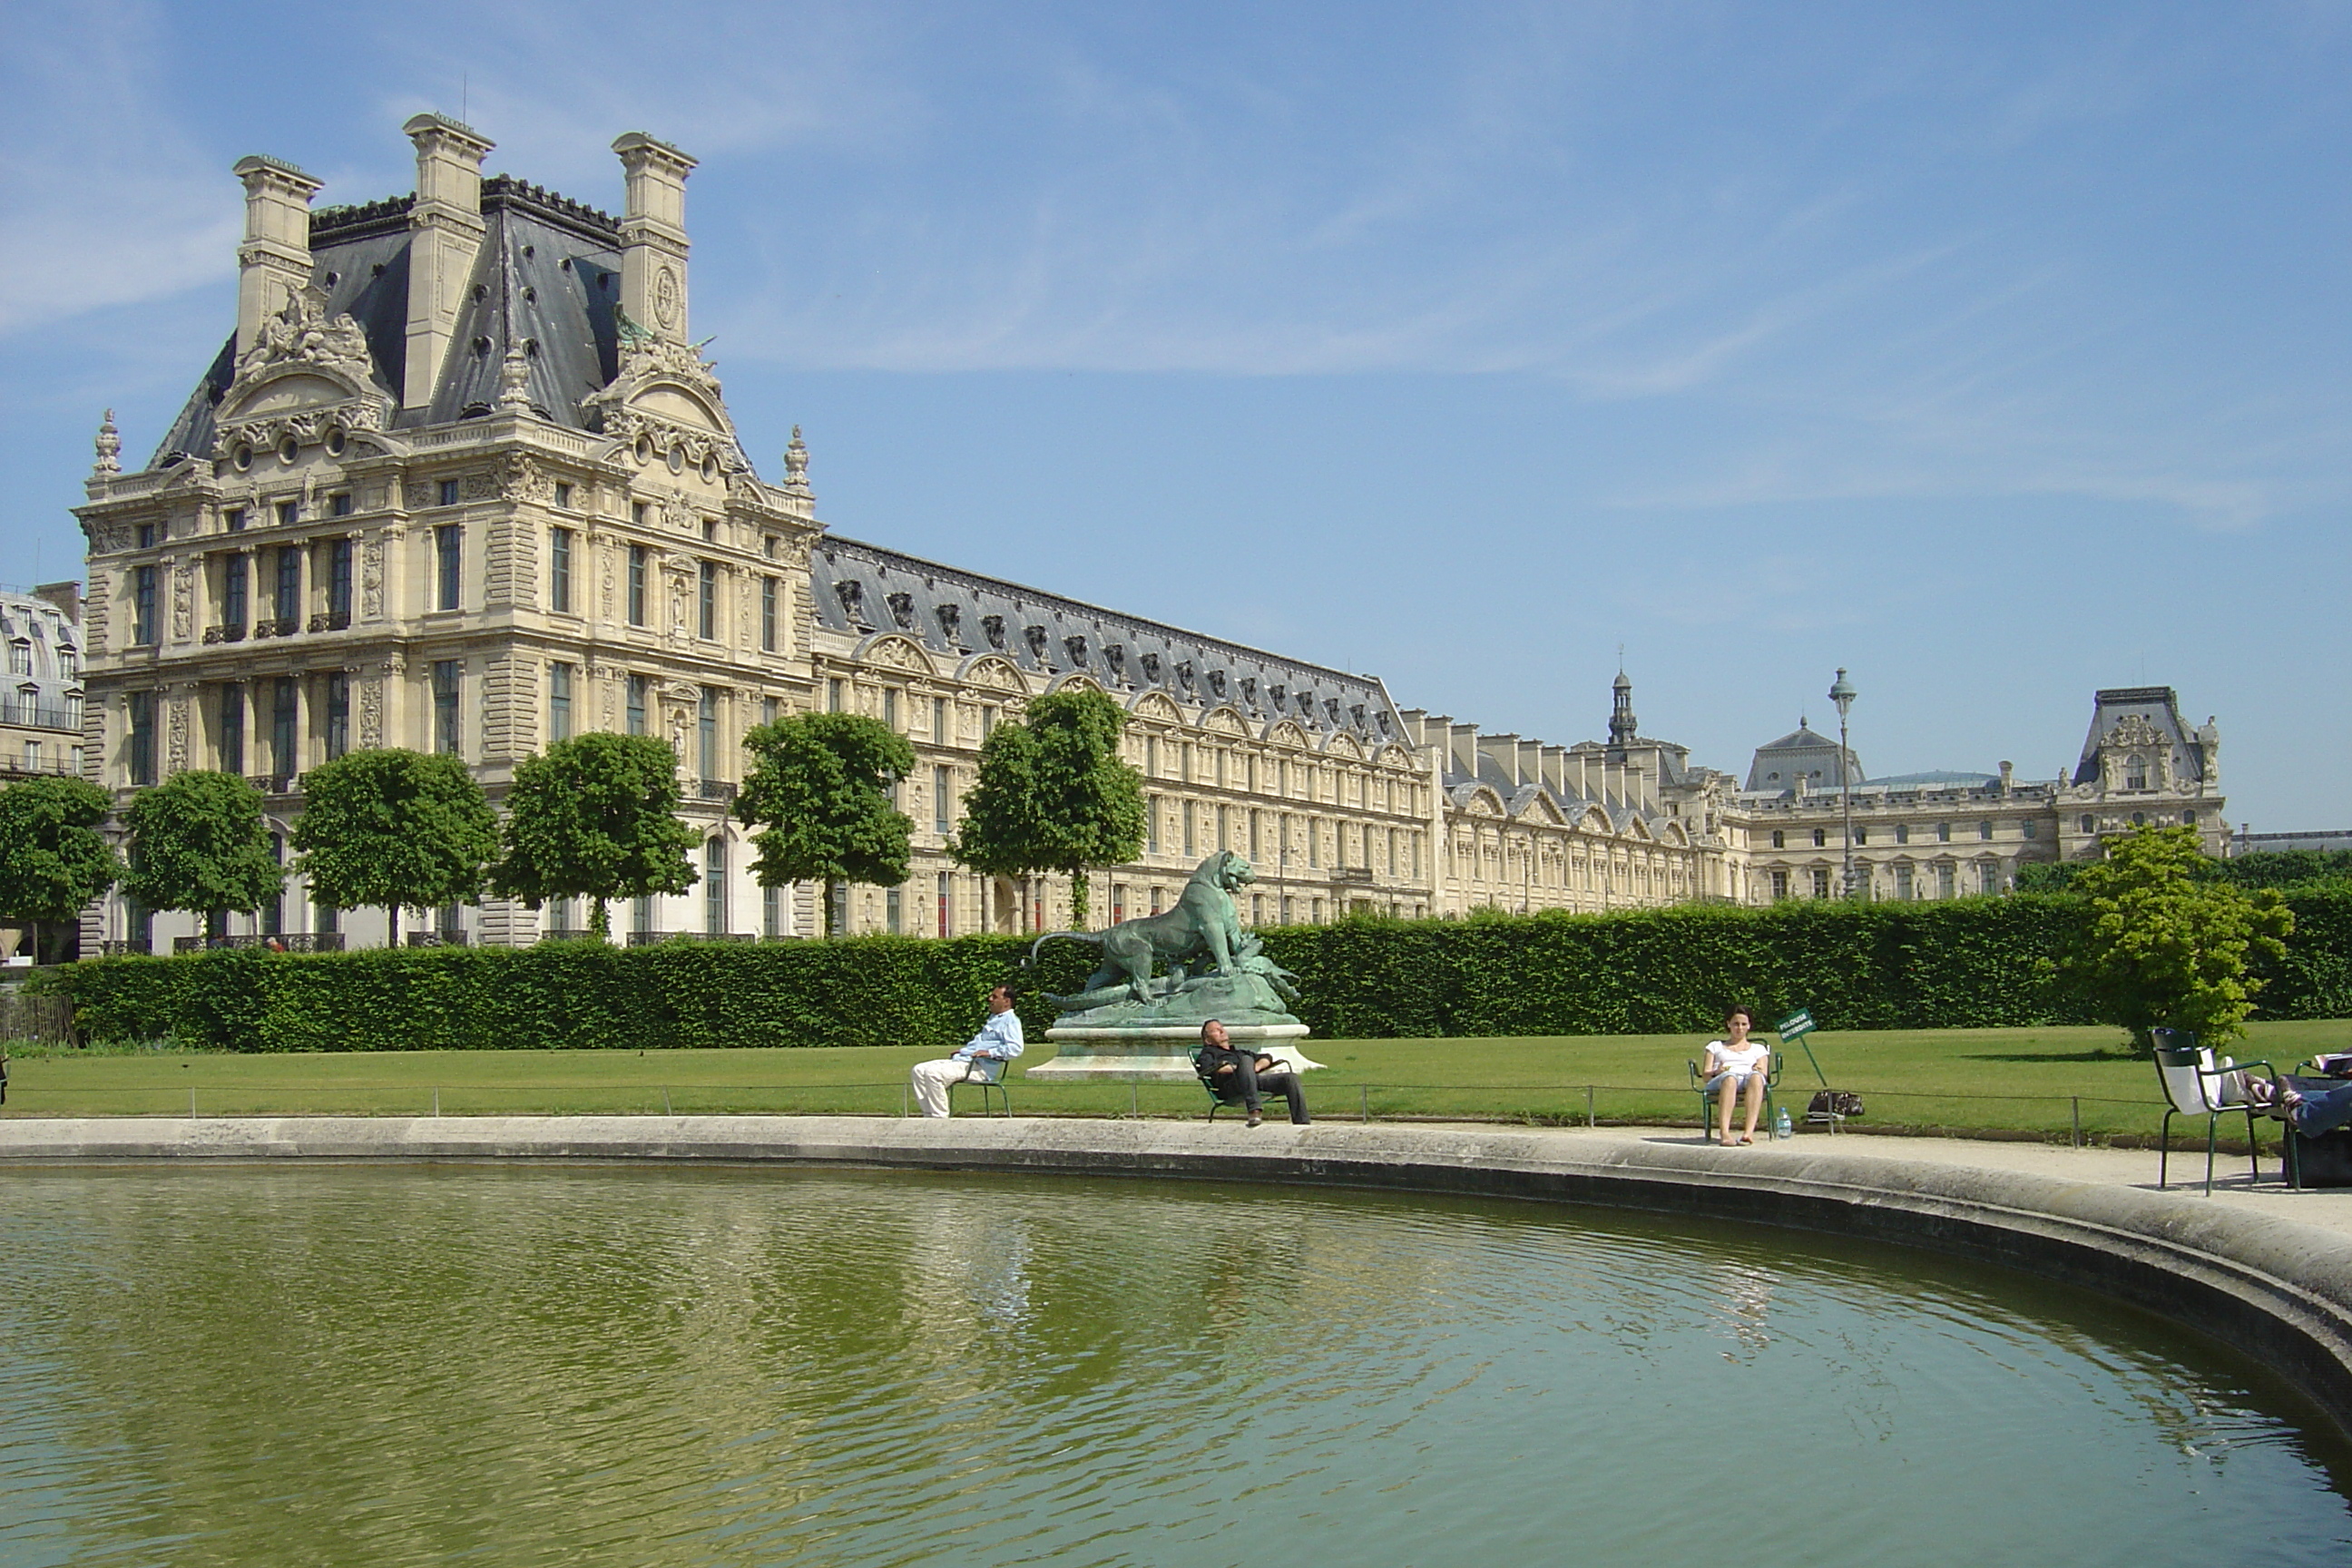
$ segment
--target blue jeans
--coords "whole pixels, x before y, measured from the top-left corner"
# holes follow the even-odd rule
[[[2305,1091],[2302,1100],[2290,1113],[2290,1124],[2306,1136],[2321,1136],[2352,1121],[2352,1082],[2341,1086],[2314,1092]]]

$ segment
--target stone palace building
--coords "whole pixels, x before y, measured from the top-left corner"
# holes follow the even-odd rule
[[[1835,746],[1805,730],[1759,751],[1747,782],[1690,763],[1686,747],[1641,737],[1622,673],[1605,739],[1559,746],[1396,705],[1384,683],[835,535],[820,521],[797,428],[772,479],[757,471],[688,329],[688,154],[638,132],[615,141],[624,198],[619,216],[481,167],[492,144],[466,125],[429,113],[407,122],[417,162],[414,194],[313,210],[321,183],[289,163],[252,156],[235,166],[247,195],[236,328],[144,468],[126,472],[110,416],[79,517],[89,544],[78,763],[121,798],[182,769],[217,768],[254,778],[278,834],[301,810],[304,771],[356,747],[404,746],[462,755],[497,803],[521,759],[566,735],[599,729],[663,735],[678,753],[702,879],[691,892],[615,911],[618,931],[791,937],[819,929],[814,889],[759,888],[742,827],[729,817],[751,725],[815,707],[872,714],[910,739],[919,760],[898,796],[915,828],[915,867],[901,888],[844,889],[844,930],[926,934],[1044,930],[1068,917],[1064,886],[973,877],[943,853],[985,736],[1034,694],[1080,685],[1106,691],[1131,713],[1126,755],[1146,776],[1151,830],[1141,859],[1098,875],[1096,919],[1117,921],[1166,906],[1203,856],[1231,847],[1256,865],[1252,921],[1633,907],[1819,896],[1841,778]],[[2188,732],[2164,689],[2101,693],[2084,761],[2069,778],[2026,785],[2000,773],[1855,782],[1873,885],[1889,897],[1949,897],[2003,886],[2019,860],[2080,851],[2134,814],[2189,812],[2221,834],[2212,726]],[[583,924],[581,910],[487,901],[431,919],[425,938],[514,943]],[[312,908],[297,879],[280,900],[230,930],[383,941],[382,914]],[[163,950],[199,924],[112,900],[86,918],[84,943]]]

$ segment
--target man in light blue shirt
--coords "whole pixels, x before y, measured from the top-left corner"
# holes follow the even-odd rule
[[[1001,984],[991,991],[988,1000],[989,1017],[976,1037],[950,1058],[917,1063],[910,1071],[912,1088],[925,1118],[945,1118],[950,1115],[949,1085],[969,1081],[1000,1081],[1006,1063],[1023,1054],[1025,1045],[1011,987]]]

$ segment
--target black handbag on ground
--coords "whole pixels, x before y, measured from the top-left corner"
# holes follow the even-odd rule
[[[1864,1103],[1858,1093],[1824,1089],[1816,1092],[1810,1102],[1806,1116],[1807,1123],[1819,1124],[1862,1117],[1864,1113]]]

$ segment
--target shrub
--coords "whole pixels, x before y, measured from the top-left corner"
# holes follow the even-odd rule
[[[81,1037],[95,1041],[160,1039],[238,1051],[957,1045],[977,1029],[987,988],[1010,974],[1024,991],[1020,1011],[1034,1042],[1053,1020],[1038,992],[1076,990],[1095,955],[1078,943],[1049,944],[1034,972],[1021,969],[1028,938],[982,935],[947,941],[879,936],[751,945],[683,941],[629,950],[591,942],[296,955],[242,951],[83,961],[41,981],[75,997]],[[1266,953],[1301,977],[1300,1015],[1322,1038],[1678,1032],[1712,1030],[1727,998],[1750,1002],[1768,1022],[1803,1006],[1827,1029],[2093,1024],[2091,1003],[2059,978],[2058,962],[2085,921],[2083,900],[2052,895],[1915,903],[1798,902],[1763,909],[1694,907],[1607,915],[1482,916],[1462,921],[1357,920],[1265,931]],[[2297,925],[2283,958],[2256,960],[2263,1018],[2352,1017],[2352,888],[2289,893]]]

